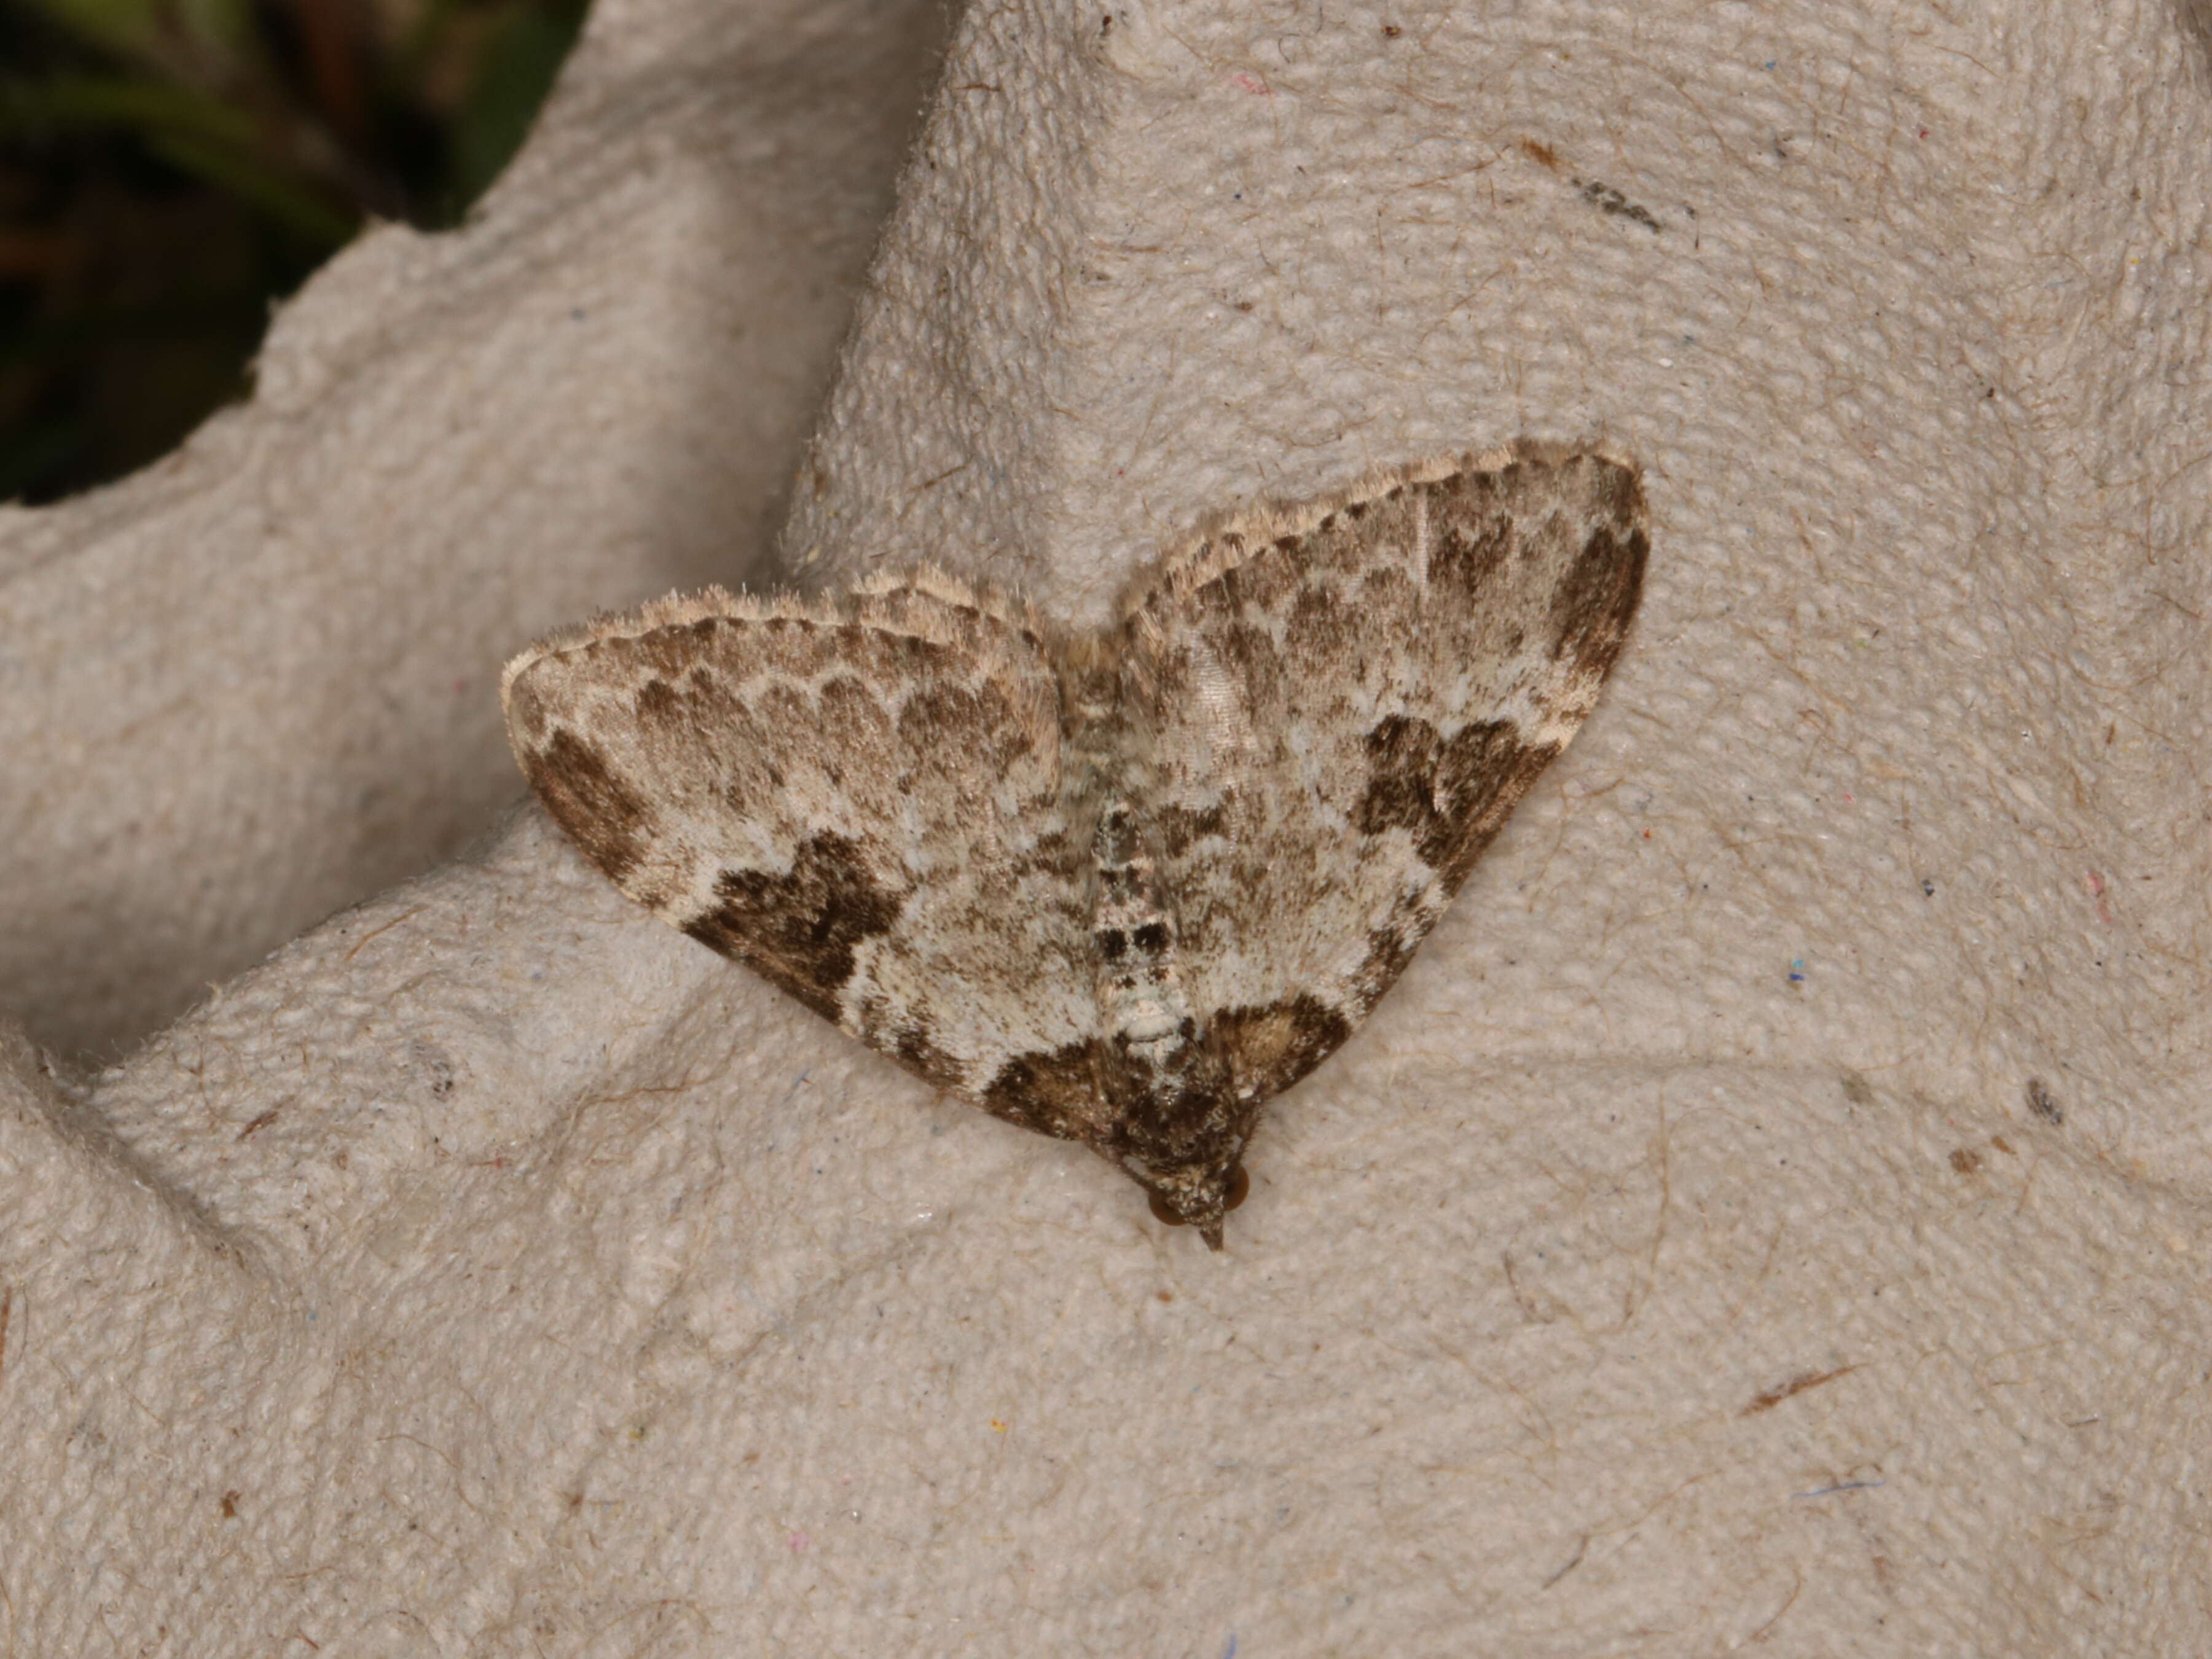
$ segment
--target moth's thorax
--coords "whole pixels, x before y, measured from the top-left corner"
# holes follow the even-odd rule
[[[1124,712],[1124,663],[1100,636],[1090,635],[1070,641],[1058,652],[1054,665],[1059,683],[1063,742],[1081,757],[1109,757],[1116,748]]]

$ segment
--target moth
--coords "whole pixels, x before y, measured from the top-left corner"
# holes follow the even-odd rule
[[[1214,1249],[1248,1185],[1242,1160],[1267,1104],[1341,1046],[1402,970],[1513,807],[1590,714],[1636,612],[1650,542],[1638,471],[1602,451],[1527,442],[1378,474],[1352,492],[1231,519],[1152,564],[1104,631],[1061,630],[1023,604],[927,567],[822,597],[734,595],[714,587],[555,635],[514,659],[501,681],[507,732],[522,770],[550,817],[623,893],[933,1084],[1025,1129],[1089,1144],[1145,1188],[1160,1220],[1193,1225]]]

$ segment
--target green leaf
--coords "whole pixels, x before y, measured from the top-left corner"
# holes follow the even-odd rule
[[[253,155],[191,133],[170,132],[149,136],[149,149],[177,168],[214,185],[317,246],[333,251],[350,240],[361,224],[358,215],[263,163]]]
[[[467,100],[455,113],[452,122],[450,172],[445,191],[450,223],[483,193],[522,144],[581,27],[584,14],[580,7],[550,8],[526,7],[517,9],[486,46]]]
[[[211,82],[228,79],[234,67],[252,54],[254,40],[249,0],[23,0],[25,3],[77,40]]]
[[[59,131],[121,128],[149,138],[156,134],[186,137],[242,148],[253,144],[258,133],[255,122],[242,111],[198,92],[149,81],[103,76],[67,76],[35,82],[0,80],[0,137],[45,137]]]

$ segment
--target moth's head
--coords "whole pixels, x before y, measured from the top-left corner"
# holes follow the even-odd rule
[[[1249,1180],[1240,1161],[1224,1167],[1194,1164],[1147,1173],[1139,1177],[1148,1191],[1151,1209],[1157,1218],[1170,1226],[1195,1225],[1211,1249],[1221,1250],[1225,1212],[1241,1206],[1249,1192]]]

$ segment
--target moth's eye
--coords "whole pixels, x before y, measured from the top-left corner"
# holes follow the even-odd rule
[[[1152,1192],[1148,1194],[1151,1211],[1157,1219],[1170,1226],[1182,1226],[1187,1224],[1186,1220],[1170,1207],[1163,1195],[1157,1192]]]
[[[1224,1208],[1232,1211],[1240,1206],[1248,1196],[1250,1184],[1249,1175],[1240,1164],[1231,1170]]]

